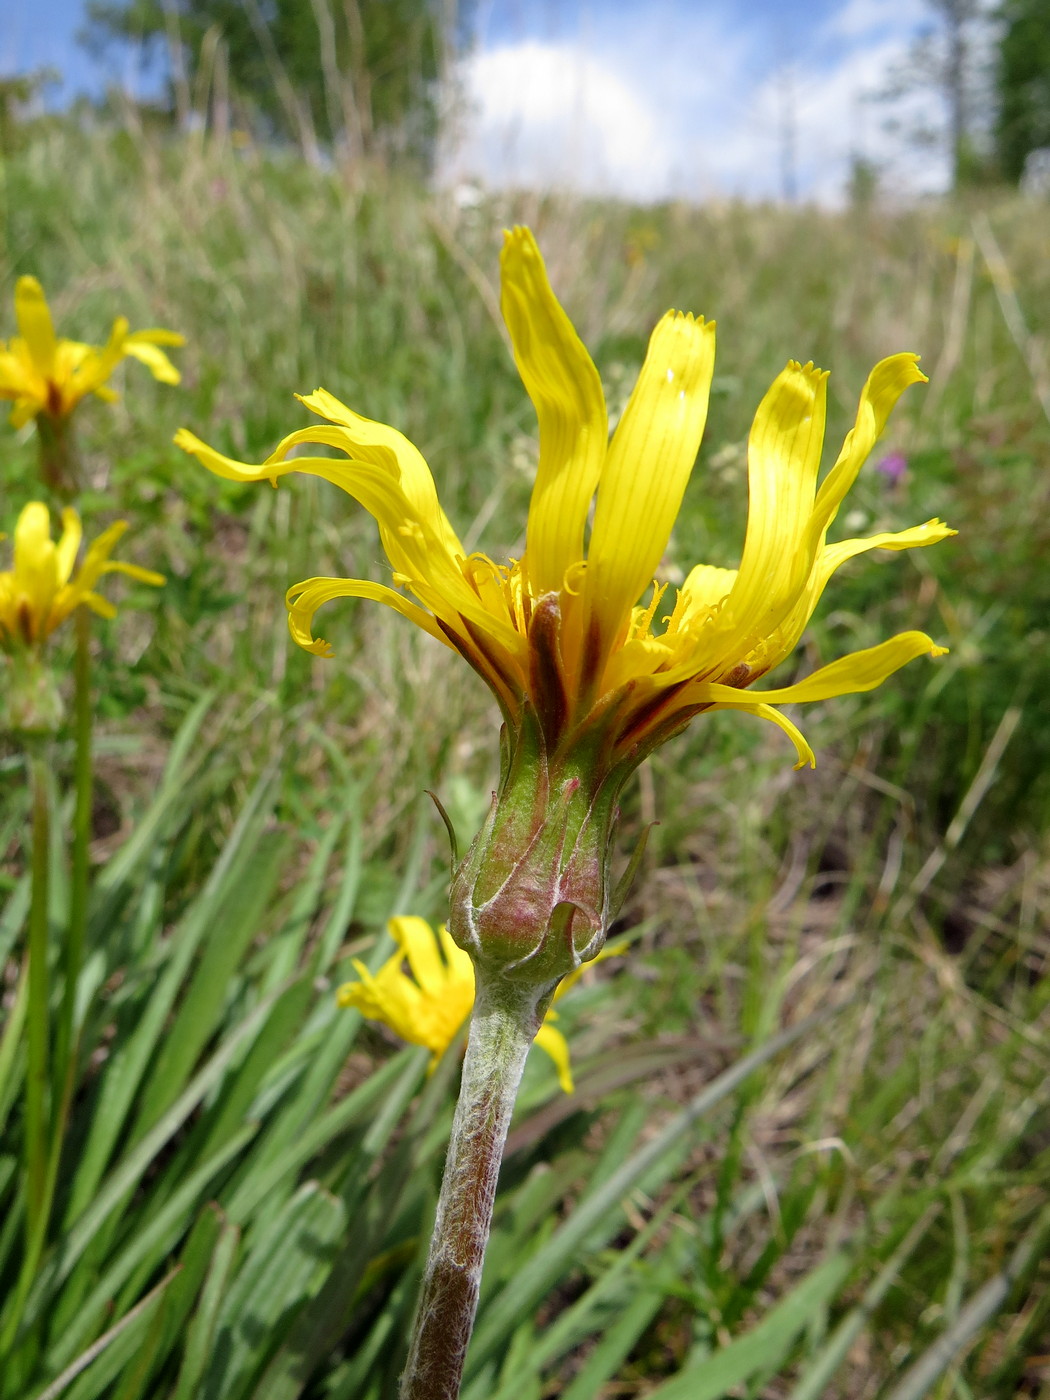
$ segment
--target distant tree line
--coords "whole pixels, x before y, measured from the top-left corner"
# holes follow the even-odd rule
[[[1027,160],[1033,152],[1050,149],[1050,0],[1004,0],[1001,10],[1002,27],[997,50],[996,153],[1001,176],[1016,184],[1024,172]]]
[[[912,45],[906,60],[892,73],[888,87],[879,96],[892,102],[914,92],[931,92],[939,96],[945,120],[940,124],[890,118],[890,122],[915,144],[940,145],[948,157],[955,188],[992,181],[1020,182],[1033,153],[1045,151],[1050,165],[1050,0],[925,0],[931,21]]]
[[[233,110],[237,123],[259,126],[267,137],[295,139],[308,151],[340,145],[361,156],[381,155],[390,149],[428,161],[436,130],[436,86],[464,20],[455,0],[89,0],[82,42],[96,55],[116,44],[135,43],[166,64],[171,112],[200,111],[202,92]]]
[[[83,41],[96,52],[116,43],[136,43],[166,61],[172,112],[201,111],[201,92],[211,92],[213,106],[263,128],[265,135],[296,140],[309,152],[335,146],[368,158],[394,151],[429,163],[437,130],[437,83],[467,31],[472,0],[89,0]],[[920,89],[939,95],[946,120],[939,126],[899,123],[903,135],[947,150],[955,187],[991,180],[1020,181],[1034,152],[1050,151],[1050,0],[925,0],[932,19],[882,96],[892,99]]]

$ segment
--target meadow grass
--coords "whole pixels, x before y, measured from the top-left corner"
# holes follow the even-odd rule
[[[793,667],[799,672],[910,626],[953,648],[940,663],[917,662],[877,692],[810,709],[800,718],[819,756],[816,773],[794,773],[784,736],[743,716],[705,716],[646,765],[622,803],[622,851],[657,820],[620,927],[633,944],[563,1004],[579,1092],[559,1097],[550,1067],[531,1062],[512,1136],[465,1394],[468,1400],[634,1396],[1050,1396],[1047,1262],[1050,741],[1050,509],[1048,206],[1011,199],[913,209],[649,208],[510,194],[464,203],[375,171],[346,178],[261,149],[53,124],[4,164],[0,293],[27,271],[42,278],[64,332],[97,341],[115,314],[185,332],[183,387],[173,391],[126,366],[121,404],[81,412],[88,519],[131,519],[124,554],[169,576],[96,634],[100,723],[95,894],[81,997],[81,1066],[49,1250],[1,1372],[0,1397],[386,1397],[394,1394],[448,1122],[454,1055],[426,1082],[422,1058],[333,1006],[351,954],[381,959],[391,912],[443,917],[448,841],[422,790],[438,792],[464,842],[478,825],[496,775],[496,714],[486,691],[457,660],[381,609],[344,602],[317,619],[337,657],[315,661],[292,646],[283,621],[286,585],[322,573],[386,578],[373,524],[344,495],[312,479],[246,489],[212,478],[170,444],[180,424],[233,454],[256,460],[308,417],[291,396],[322,384],[362,413],[400,427],[428,457],[447,511],[467,542],[499,558],[519,554],[536,451],[535,422],[498,324],[499,228],[529,222],[615,406],[623,406],[655,318],[672,303],[719,320],[718,364],[706,441],[663,567],[672,580],[700,560],[731,566],[743,539],[746,435],[756,403],[789,356],[831,367],[829,440],[837,447],[874,360],[899,349],[919,350],[932,384],[910,391],[844,510],[847,534],[899,528],[939,514],[961,533],[933,550],[860,559],[833,582]],[[4,1287],[13,1293],[20,1248],[18,980],[25,897],[25,792],[17,751],[0,752],[6,1037],[0,1032]],[[3,525],[36,490],[33,438],[8,431],[3,446]],[[873,464],[891,449],[907,456],[907,476],[894,485]],[[67,899],[60,851],[53,859],[56,937]],[[59,738],[55,810],[72,750]]]

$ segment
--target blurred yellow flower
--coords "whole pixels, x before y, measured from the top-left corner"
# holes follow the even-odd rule
[[[120,361],[130,355],[146,365],[158,381],[174,385],[180,383],[180,374],[161,348],[184,345],[184,336],[164,329],[150,329],[129,333],[127,318],[116,318],[106,346],[97,347],[57,337],[43,289],[36,277],[24,276],[17,281],[14,302],[19,335],[0,345],[0,398],[14,400],[10,421],[16,428],[41,415],[57,420],[67,417],[84,397],[92,393],[109,402],[119,397],[106,383]]]
[[[944,652],[924,633],[912,630],[833,662],[797,684],[757,693],[746,689],[793,652],[832,573],[849,558],[873,548],[900,550],[934,543],[955,532],[936,519],[902,531],[826,544],[827,531],[904,388],[924,380],[913,354],[897,354],[877,364],[863,389],[854,427],[818,489],[825,424],[827,374],[791,361],[765,396],[754,419],[748,450],[750,511],[739,569],[697,565],[668,604],[654,577],[667,546],[704,431],[714,360],[715,324],[670,311],[656,325],[639,379],[611,440],[599,373],[549,285],[542,257],[528,229],[506,233],[502,257],[502,307],[520,374],[539,415],[540,453],[522,558],[501,564],[465,549],[441,507],[431,472],[418,450],[397,430],[359,416],[322,388],[300,400],[329,424],[293,431],[259,467],[228,459],[182,428],[175,441],[218,475],[236,481],[276,480],[290,471],[321,476],[347,491],[375,516],[396,587],[355,579],[312,578],[288,590],[289,624],[296,642],[320,656],[332,655],[329,643],[311,634],[314,612],[334,597],[357,596],[383,602],[465,657],[492,688],[513,732],[532,708],[550,751],[563,752],[597,724],[607,737],[603,760],[609,768],[634,764],[700,711],[731,707],[775,722],[793,739],[800,765],[815,759],[803,735],[775,706],[872,689],[915,656]],[[294,455],[306,442],[338,450],[346,458]],[[589,541],[583,540],[596,491]]]
[[[118,572],[154,586],[163,585],[164,577],[156,572],[108,557],[127,528],[127,521],[116,521],[88,547],[83,563],[74,578],[74,569],[83,533],[78,513],[70,507],[62,512],[62,535],[57,544],[51,538],[49,508],[39,502],[31,502],[22,509],[13,537],[13,570],[0,572],[0,647],[7,651],[38,646],[82,603],[103,617],[112,617],[117,612],[113,604],[93,590],[103,574]]]
[[[373,976],[359,959],[352,962],[360,980],[342,985],[336,994],[340,1005],[355,1008],[365,1017],[385,1023],[404,1041],[426,1047],[432,1052],[432,1069],[470,1015],[475,995],[475,975],[471,957],[457,946],[443,924],[436,931],[422,918],[406,916],[391,919],[387,926],[399,949]],[[554,1061],[560,1086],[567,1093],[574,1092],[567,1041],[552,1023],[558,1015],[551,1007],[534,1040]],[[555,995],[555,1001],[580,977],[581,967],[563,979]],[[617,946],[605,950],[606,957],[621,951]],[[402,968],[407,959],[410,976]]]

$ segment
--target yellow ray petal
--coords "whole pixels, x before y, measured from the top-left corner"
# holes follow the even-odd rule
[[[293,585],[286,593],[289,629],[294,640],[299,646],[316,655],[329,658],[335,654],[327,641],[312,635],[312,624],[315,613],[324,604],[336,598],[347,597],[360,597],[383,603],[409,619],[424,631],[452,649],[452,644],[431,615],[391,588],[368,581],[317,577]]]
[[[766,640],[761,649],[762,672],[771,670],[792,652],[798,643],[833,573],[848,560],[864,552],[878,548],[895,551],[934,544],[958,533],[935,518],[921,525],[897,532],[884,532],[870,537],[847,540],[823,548],[815,563],[807,586],[799,600],[775,634]]]
[[[675,606],[668,624],[668,634],[689,633],[709,621],[732,591],[737,577],[737,571],[709,565],[697,565],[690,572],[678,590]]]
[[[699,682],[687,689],[691,703],[711,702],[730,707],[745,707],[759,703],[776,705],[820,701],[840,695],[869,691],[880,685],[889,676],[912,660],[924,654],[934,657],[947,654],[947,649],[939,646],[921,631],[907,631],[871,648],[852,653],[829,664],[803,680],[786,687],[754,692],[738,690],[727,685]]]
[[[927,383],[927,378],[918,368],[918,355],[905,352],[883,359],[874,367],[863,389],[854,426],[848,434],[838,459],[822,483],[817,495],[810,530],[812,537],[822,539],[858,473],[884,429],[890,413],[905,389],[914,383]]]
[[[124,352],[147,366],[156,380],[169,385],[178,385],[181,381],[181,375],[179,371],[162,349],[153,341],[151,332],[139,332],[128,336],[124,343]],[[168,343],[178,344],[183,342],[181,337]]]
[[[748,713],[772,722],[788,735],[795,747],[798,760],[794,765],[797,770],[806,767],[815,768],[816,762],[814,752],[804,736],[794,723],[773,706],[766,704],[741,704],[733,706],[717,704],[711,706],[711,712],[722,709],[734,709],[739,712]]]
[[[82,538],[82,527],[80,519],[75,509],[66,507],[62,513],[62,534],[57,547],[56,557],[58,583],[64,586],[69,580],[73,571]]]
[[[15,529],[13,546],[15,591],[27,599],[33,616],[35,636],[45,627],[59,586],[57,552],[50,535],[50,516],[47,507],[39,502],[31,502],[22,509]]]
[[[107,398],[115,392],[106,388],[106,383],[125,354],[129,323],[125,317],[118,317],[114,322],[107,344],[100,349],[89,347],[77,347],[84,352],[63,387],[63,400],[66,411],[72,409],[78,401],[91,392]]]
[[[98,615],[107,620],[114,618],[117,614],[117,608],[107,599],[92,590],[78,595],[74,606],[85,605]],[[64,619],[73,608],[62,610],[61,616],[51,618],[54,624]]]
[[[560,1086],[566,1094],[574,1094],[574,1084],[571,1072],[569,1048],[565,1037],[556,1028],[545,1021],[541,1026],[535,1037],[535,1043],[554,1061]]]
[[[15,297],[15,314],[20,334],[26,345],[35,367],[44,378],[50,377],[54,370],[57,342],[49,308],[40,282],[33,276],[21,276],[16,284]]]
[[[103,564],[99,571],[100,575],[111,573],[119,573],[140,582],[155,586],[163,586],[166,582],[166,577],[156,571],[128,562],[117,560],[110,560]]]
[[[812,560],[805,552],[806,528],[812,512],[826,417],[826,372],[792,361],[776,380],[756,413],[748,444],[749,509],[745,540],[737,581],[724,607],[716,630],[726,638],[723,649],[740,654],[777,626],[796,601],[809,576]]]
[[[664,552],[699,448],[705,424],[714,362],[715,324],[670,311],[655,327],[640,376],[612,440],[599,485],[583,589],[590,612],[598,620],[607,645],[617,636],[633,605],[651,581]]]
[[[0,397],[10,399],[29,397],[38,398],[44,391],[46,386],[42,376],[37,372],[27,354],[18,355],[12,350],[5,350],[0,342]]]
[[[368,461],[313,457],[294,457],[282,460],[272,457],[258,467],[225,457],[183,428],[176,433],[174,442],[219,476],[241,482],[273,481],[289,472],[301,472],[328,480],[350,494],[377,519],[385,552],[396,572],[406,576],[410,586],[433,613],[460,631],[462,614],[507,657],[523,670],[525,659],[525,640],[511,625],[505,613],[501,618],[488,611],[463,577],[462,560],[455,557],[434,527],[433,519],[418,512],[395,476],[396,466],[387,450],[383,465]],[[342,429],[305,430],[326,436]]]
[[[441,956],[438,940],[432,927],[422,918],[415,916],[398,916],[388,920],[388,930],[407,959],[416,982],[425,995],[440,997],[445,990],[448,979],[448,970]]]
[[[505,233],[501,259],[501,310],[510,335],[517,368],[538,415],[540,448],[539,462],[529,510],[526,555],[529,584],[535,596],[561,589],[568,568],[583,558],[583,534],[590,503],[601,472],[608,438],[608,421],[600,377],[588,353],[551,289],[542,257],[530,230],[519,227]]]
[[[128,521],[119,520],[114,522],[89,545],[82,567],[71,585],[84,591],[93,587],[98,578],[105,572],[109,557],[118,542],[128,528]]]
[[[11,412],[9,419],[10,426],[16,430],[22,428],[38,414],[44,405],[43,401],[28,397],[16,400]]]
[[[422,997],[418,988],[400,969],[403,954],[399,952],[384,964],[377,975],[373,976],[364,964],[355,959],[353,964],[360,980],[342,985],[337,992],[337,1000],[341,1006],[355,1008],[368,1018],[382,1021],[404,1040],[414,1044],[427,1044],[421,1037],[424,1030],[419,1013]]]
[[[474,978],[473,964],[469,955],[455,943],[445,924],[438,926],[438,937],[446,965],[449,969],[450,979],[457,982],[463,982],[469,978],[472,986]]]
[[[433,476],[423,456],[410,440],[397,430],[357,414],[323,388],[310,395],[296,396],[312,412],[333,422],[345,430],[342,437],[328,444],[339,447],[355,460],[366,461],[396,471],[402,490],[421,518],[427,520],[451,555],[463,555],[465,551],[440,504]],[[303,436],[290,435],[295,441],[326,440],[311,438],[316,428],[303,431]]]

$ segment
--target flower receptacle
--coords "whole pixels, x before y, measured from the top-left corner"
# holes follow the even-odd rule
[[[614,892],[610,876],[611,840],[622,778],[601,765],[586,748],[552,757],[535,720],[527,717],[510,739],[503,777],[484,824],[453,876],[449,929],[455,941],[471,955],[479,971],[494,971],[515,982],[553,986],[559,979],[600,952],[608,932]]]
[[[54,673],[38,647],[16,646],[0,658],[0,733],[25,736],[44,736],[54,734],[61,727],[65,710]]]

